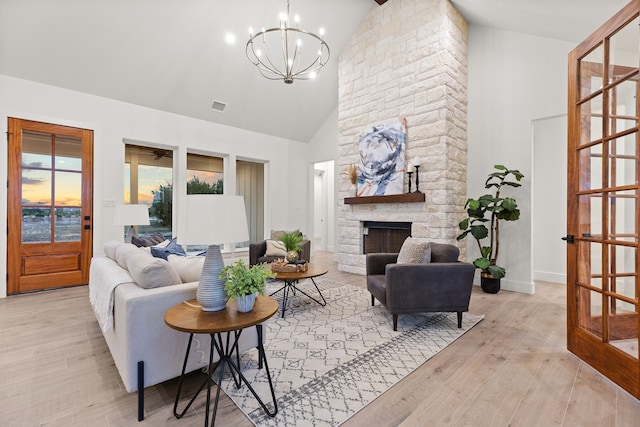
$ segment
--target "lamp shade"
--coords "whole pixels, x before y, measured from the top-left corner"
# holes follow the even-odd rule
[[[146,205],[138,204],[124,204],[115,206],[114,223],[116,225],[150,225],[148,208]]]
[[[196,245],[207,245],[243,242],[249,239],[244,200],[243,196],[227,196],[211,194],[195,194],[186,196],[185,201],[182,206],[177,235],[179,244]]]

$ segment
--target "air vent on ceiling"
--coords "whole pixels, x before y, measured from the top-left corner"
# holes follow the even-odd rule
[[[210,108],[215,111],[219,112],[223,112],[226,107],[226,104],[222,102],[217,101],[213,101],[213,102]]]

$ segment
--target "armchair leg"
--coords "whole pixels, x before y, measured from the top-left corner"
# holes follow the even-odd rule
[[[393,314],[393,331],[397,331],[398,314]]]
[[[458,328],[461,328],[462,324],[462,312],[457,312]]]
[[[375,298],[372,294],[371,297],[371,305],[374,306]]]

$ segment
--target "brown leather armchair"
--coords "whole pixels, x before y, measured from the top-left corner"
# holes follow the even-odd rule
[[[265,256],[267,246],[265,241],[254,243],[250,243],[249,250],[249,265],[252,266],[261,263],[269,263],[277,259],[283,257],[273,256]],[[311,250],[310,248],[311,244],[310,240],[304,239],[300,244],[302,250],[298,252],[300,260],[310,261],[310,256]]]
[[[430,312],[456,312],[459,329],[462,323],[462,312],[468,311],[475,268],[472,264],[458,261],[459,249],[454,245],[431,243],[431,262],[420,264],[396,264],[398,253],[369,253],[366,258],[366,276],[367,288],[371,294],[372,306],[377,298],[393,316],[393,330],[397,331],[398,314]]]

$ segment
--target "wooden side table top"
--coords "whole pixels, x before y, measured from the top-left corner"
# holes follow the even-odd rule
[[[237,311],[234,300],[227,302],[226,309],[212,312],[203,311],[195,299],[190,301],[181,303],[169,309],[166,313],[164,318],[167,325],[176,330],[189,333],[222,333],[242,329],[262,323],[274,315],[278,309],[278,302],[269,296],[258,295],[253,310],[246,313],[241,313]]]
[[[317,264],[309,263],[307,271],[297,272],[274,272],[276,275],[275,279],[288,281],[293,280],[298,280],[317,277],[326,274],[328,271],[328,269],[322,266]],[[271,264],[269,264],[267,269],[271,270]]]

